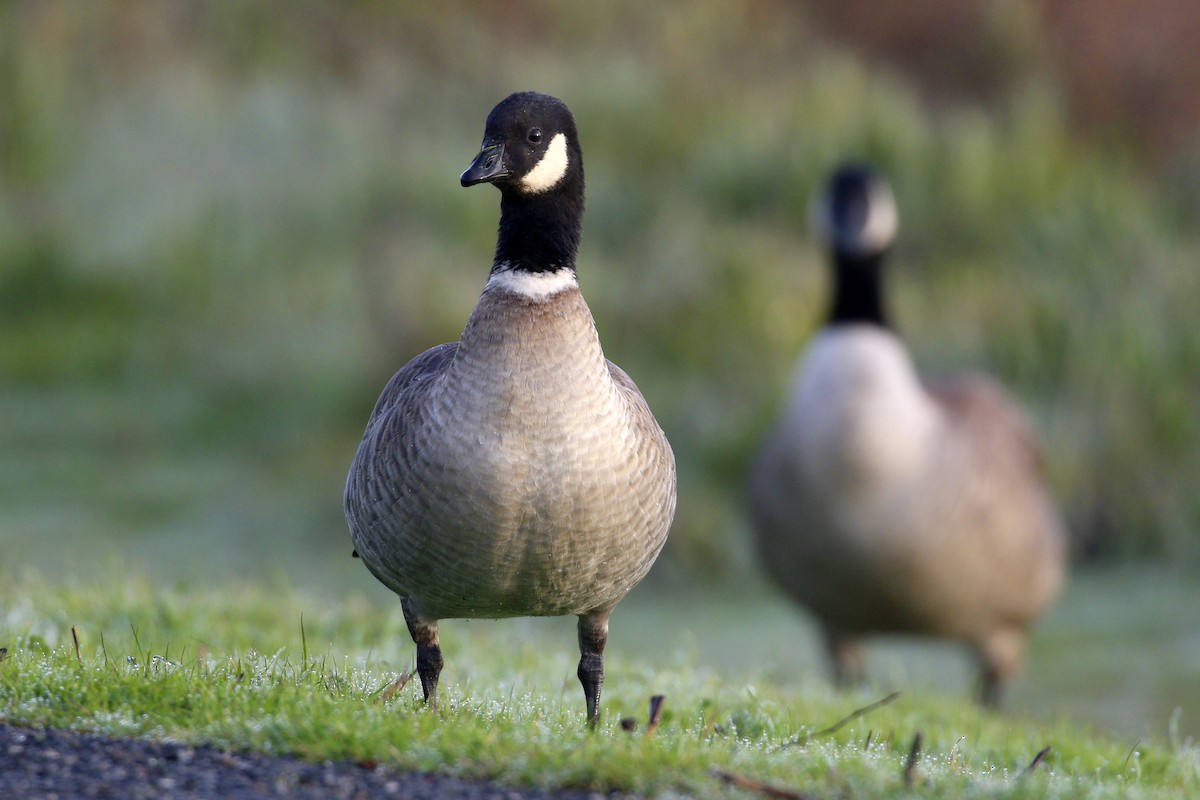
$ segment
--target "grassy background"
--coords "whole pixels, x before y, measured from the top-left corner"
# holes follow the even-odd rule
[[[423,348],[457,337],[485,279],[494,243],[497,194],[459,188],[456,177],[476,151],[487,111],[510,90],[534,88],[565,98],[581,123],[589,183],[580,275],[609,356],[636,378],[674,444],[681,472],[678,521],[647,592],[710,590],[688,601],[772,641],[802,641],[786,658],[818,670],[806,624],[761,588],[740,503],[744,465],[775,410],[795,359],[825,308],[825,265],[804,226],[808,196],[841,158],[871,158],[891,177],[902,209],[902,235],[893,280],[895,317],[926,373],[979,367],[995,373],[1027,403],[1047,445],[1051,479],[1068,515],[1081,561],[1169,560],[1181,569],[1165,578],[1152,566],[1084,571],[1039,635],[1034,667],[1019,709],[1053,708],[1131,734],[1161,735],[1178,706],[1184,733],[1196,736],[1196,622],[1185,614],[1200,555],[1200,328],[1195,324],[1200,166],[1192,47],[1170,45],[1197,22],[1192,4],[1155,0],[1138,20],[1117,0],[1099,2],[1085,29],[1064,4],[938,0],[911,11],[907,3],[670,2],[653,4],[276,2],[222,3],[0,2],[0,567],[26,567],[62,585],[128,569],[179,586],[261,584],[312,590],[334,607],[364,594],[396,624],[393,603],[352,559],[339,503],[344,474],[375,396],[394,369]],[[634,604],[627,635],[680,627],[684,607]],[[1122,67],[1123,52],[1088,49],[1091,41],[1136,42],[1150,19],[1153,68]],[[698,663],[736,670],[720,642],[696,647]],[[336,653],[367,635],[338,629]],[[1125,97],[1123,116],[1103,103]],[[1122,35],[1092,37],[1105,24]]]
[[[389,374],[420,349],[457,336],[487,274],[498,209],[494,191],[462,191],[455,177],[475,151],[487,110],[513,88],[535,87],[565,97],[581,121],[590,186],[580,273],[608,351],[641,385],[678,451],[682,502],[665,563],[687,575],[751,570],[739,497],[744,464],[775,408],[793,362],[824,309],[825,267],[804,226],[807,197],[840,158],[871,158],[894,180],[904,219],[893,284],[897,320],[927,373],[979,367],[1000,375],[1030,407],[1048,445],[1051,474],[1083,553],[1200,558],[1199,327],[1190,322],[1200,283],[1195,257],[1198,181],[1184,166],[1200,152],[1196,138],[1160,173],[1143,166],[1134,138],[1082,136],[1072,126],[1067,92],[1035,24],[1012,10],[980,22],[1000,64],[1024,65],[983,101],[930,98],[904,74],[841,47],[818,23],[820,9],[773,3],[619,4],[592,10],[552,3],[401,5],[232,3],[218,12],[203,4],[11,3],[0,7],[0,426],[0,499],[7,547],[23,560],[88,563],[96,550],[144,551],[152,563],[227,551],[224,563],[259,570],[288,553],[340,554],[345,545],[337,492],[367,411]]]

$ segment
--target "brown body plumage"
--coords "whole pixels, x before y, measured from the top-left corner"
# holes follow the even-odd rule
[[[583,614],[611,608],[644,577],[665,541],[673,483],[671,451],[637,389],[624,373],[604,358],[588,308],[576,287],[539,302],[496,287],[482,294],[460,341],[430,350],[396,375],[378,404],[351,471],[348,492],[353,542],[361,557],[380,581],[409,601],[413,611],[424,619]]]

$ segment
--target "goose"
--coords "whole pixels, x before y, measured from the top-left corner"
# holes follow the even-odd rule
[[[576,269],[584,206],[584,168],[575,119],[561,99],[522,91],[500,101],[487,117],[481,150],[459,179],[463,187],[490,182],[500,190],[500,220],[493,264],[484,289],[458,341],[435,346],[405,364],[382,390],[348,473],[344,505],[355,553],[378,580],[397,595],[416,650],[416,666],[426,703],[434,709],[442,662],[438,624],[441,619],[577,615],[579,678],[584,690],[588,725],[597,724],[609,617],[617,603],[645,577],[664,545],[676,506],[676,472],[672,448],[633,380],[604,356],[591,312],[580,291]]]
[[[992,706],[1024,660],[1028,627],[1051,606],[1065,579],[1065,530],[1044,478],[1039,447],[1022,410],[994,379],[974,373],[935,383],[923,383],[902,340],[891,325],[884,300],[883,265],[898,230],[898,214],[889,184],[868,166],[849,163],[834,172],[813,217],[833,256],[833,297],[826,325],[816,333],[799,363],[782,412],[753,459],[748,481],[749,510],[761,560],[774,583],[818,618],[835,681],[842,685],[864,680],[861,639],[874,634],[910,634],[960,641],[974,650],[980,665],[980,702]]]

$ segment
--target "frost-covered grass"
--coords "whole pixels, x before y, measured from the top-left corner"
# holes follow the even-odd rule
[[[0,667],[0,718],[10,722],[193,741],[322,759],[337,758],[545,786],[630,790],[651,795],[678,792],[699,796],[750,796],[713,776],[718,771],[822,797],[909,797],[905,773],[915,735],[922,737],[915,768],[906,772],[923,797],[1183,797],[1200,793],[1200,753],[1191,741],[1122,741],[1063,722],[1043,723],[979,710],[960,697],[904,695],[829,730],[855,711],[881,699],[877,693],[837,694],[819,682],[783,688],[758,678],[733,684],[679,656],[654,664],[634,652],[610,649],[603,721],[598,731],[586,731],[569,624],[560,631],[525,621],[455,623],[445,642],[447,662],[438,712],[424,708],[414,681],[388,697],[388,688],[410,664],[412,650],[399,615],[362,599],[309,595],[285,586],[162,587],[131,577],[70,587],[28,575],[4,581],[0,591],[0,643],[8,652]],[[645,732],[649,697],[665,695],[665,711],[657,731]],[[619,721],[636,717],[637,731],[625,731]],[[1051,748],[1036,768],[1027,769],[1044,747]]]

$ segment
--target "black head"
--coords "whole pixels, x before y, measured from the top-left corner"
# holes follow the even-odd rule
[[[565,189],[577,182],[581,185],[583,174],[582,158],[575,121],[568,107],[557,98],[534,92],[519,92],[511,95],[495,106],[487,118],[481,151],[460,178],[463,187],[485,182],[493,183],[504,192],[528,196],[535,196]]]
[[[824,194],[813,208],[813,222],[817,233],[823,237],[832,251],[839,257],[862,258],[881,255],[889,249],[895,240],[898,227],[898,214],[891,188],[885,179],[868,166],[860,164],[849,164],[839,168],[829,179]]]

